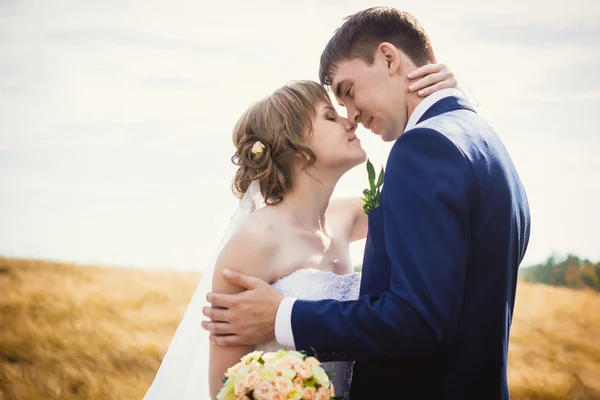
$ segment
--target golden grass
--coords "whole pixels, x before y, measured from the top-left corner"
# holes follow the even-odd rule
[[[577,290],[520,282],[513,320],[509,350],[509,382],[512,397],[516,399],[541,399],[545,400],[566,399],[600,399],[600,294],[589,289]]]
[[[0,258],[0,400],[83,399],[141,399],[151,382],[172,336],[200,277],[196,274],[134,270],[100,267],[87,267],[49,262]],[[581,291],[520,283],[511,339],[509,381],[513,399],[533,400],[578,399],[600,399],[600,295],[590,291]]]

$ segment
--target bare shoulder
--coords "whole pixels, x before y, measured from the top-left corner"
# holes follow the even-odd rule
[[[213,282],[214,287],[217,283],[222,271],[228,269],[259,278],[268,282],[272,280],[275,274],[275,267],[274,262],[279,251],[280,246],[277,240],[277,221],[268,213],[260,210],[247,216],[243,216],[239,226],[226,243],[216,260],[215,271]]]

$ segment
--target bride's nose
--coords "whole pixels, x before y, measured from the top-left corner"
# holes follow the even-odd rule
[[[347,132],[349,132],[356,129],[357,126],[354,124],[347,118],[342,117],[343,119],[342,124],[343,122],[344,128],[345,128]]]

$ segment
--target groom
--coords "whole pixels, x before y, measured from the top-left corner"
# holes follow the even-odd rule
[[[276,339],[280,344],[311,352],[314,348],[322,360],[356,360],[351,395],[351,399],[508,399],[507,374],[507,354],[519,265],[524,256],[530,233],[530,216],[525,191],[507,151],[494,130],[455,89],[446,89],[422,99],[409,91],[408,73],[435,60],[427,34],[411,15],[391,8],[371,8],[352,15],[336,32],[321,55],[320,77],[322,84],[330,86],[338,102],[347,109],[349,119],[361,124],[386,141],[395,141],[387,163],[384,186],[379,206],[369,213],[369,231],[365,248],[360,298],[356,301],[342,302],[328,300],[315,302],[282,298],[280,294],[263,281],[228,271],[227,280],[249,290],[237,295],[208,294],[212,307],[204,311],[210,319],[217,307],[228,308],[227,321],[202,322],[204,327],[213,333],[212,340],[219,345],[254,344]]]

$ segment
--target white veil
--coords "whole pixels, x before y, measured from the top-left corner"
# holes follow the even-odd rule
[[[213,273],[216,260],[223,247],[242,222],[243,218],[264,205],[259,182],[255,180],[250,185],[239,204],[211,263],[203,274],[183,317],[174,335],[153,382],[143,400],[209,400],[208,373],[209,349],[208,333],[201,327],[201,323],[205,318],[202,312],[203,306],[211,306],[206,300],[207,293],[211,290]]]

